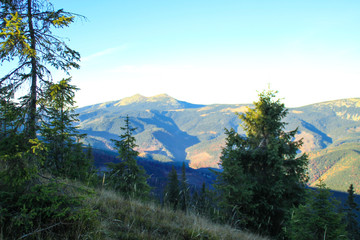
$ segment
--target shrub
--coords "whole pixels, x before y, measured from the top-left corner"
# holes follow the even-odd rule
[[[0,189],[0,239],[21,239],[26,237],[26,239],[86,239],[97,234],[94,230],[98,224],[98,216],[97,212],[86,206],[84,199],[91,193],[88,190],[67,185],[63,183],[49,182],[51,183],[39,183],[22,192],[12,192],[5,189]]]

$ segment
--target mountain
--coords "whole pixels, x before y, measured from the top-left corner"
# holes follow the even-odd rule
[[[151,97],[146,97],[138,95],[116,101],[98,104],[78,109],[80,122],[79,126],[82,133],[88,134],[87,143],[91,144],[94,148],[113,151],[113,146],[110,139],[117,139],[121,132],[120,128],[123,124],[125,116],[129,114],[132,126],[138,129],[133,133],[137,141],[139,151],[144,159],[165,162],[181,162],[185,161],[193,168],[202,168],[206,167],[219,168],[218,164],[222,149],[225,145],[225,139],[224,128],[233,128],[240,133],[244,133],[239,125],[240,121],[235,113],[244,113],[251,104],[224,104],[202,105],[193,104],[177,100],[165,94]],[[314,184],[319,177],[323,177],[331,189],[346,191],[350,183],[354,183],[357,192],[359,193],[360,184],[357,177],[360,173],[359,165],[360,149],[360,98],[353,98],[319,103],[297,108],[291,108],[288,115],[284,121],[288,123],[287,130],[298,128],[297,139],[303,138],[304,143],[300,151],[310,154],[309,168],[310,183]]]

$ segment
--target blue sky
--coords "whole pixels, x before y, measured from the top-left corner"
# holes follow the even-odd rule
[[[78,20],[67,29],[62,29],[56,33],[64,38],[70,47],[79,51],[82,57],[81,69],[72,71],[73,81],[81,90],[77,94],[78,105],[82,106],[124,98],[138,93],[147,96],[166,93],[180,100],[201,104],[226,103],[249,103],[257,100],[257,92],[267,88],[269,83],[272,89],[279,91],[279,96],[288,107],[295,107],[322,101],[353,97],[360,97],[360,1],[304,0],[281,1],[205,0],[105,0],[101,1],[69,0],[52,1],[56,7],[86,16],[87,20]]]

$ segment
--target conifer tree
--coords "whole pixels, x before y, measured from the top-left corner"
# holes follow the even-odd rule
[[[51,74],[49,66],[68,72],[72,68],[80,68],[77,62],[81,59],[79,53],[71,49],[60,39],[52,33],[52,29],[59,28],[63,28],[69,26],[74,20],[75,15],[65,11],[63,9],[55,10],[50,1],[36,0],[0,0],[0,63],[11,61],[18,60],[17,66],[7,74],[0,79],[0,86],[11,86],[11,94],[16,91],[26,82],[30,82],[30,90],[27,96],[26,109],[26,131],[29,139],[36,139],[37,109],[37,102],[42,91],[41,86],[51,81]]]
[[[286,123],[281,120],[289,113],[282,102],[275,99],[277,93],[270,90],[259,94],[259,100],[254,103],[254,108],[248,108],[246,113],[239,115],[242,122],[242,126],[247,136],[240,136],[234,129],[226,130],[226,147],[223,149],[220,164],[224,171],[218,174],[216,187],[220,192],[223,208],[232,224],[263,234],[279,237],[283,234],[282,230],[287,220],[290,216],[290,209],[302,202],[305,193],[307,158],[305,154],[298,156],[297,152],[303,141],[293,141],[297,129],[289,132],[285,132]]]
[[[36,177],[38,168],[38,164],[28,161],[24,161],[24,159],[28,158],[31,153],[31,148],[36,143],[40,144],[40,142],[36,141],[29,142],[26,137],[24,132],[22,131],[23,127],[24,114],[19,104],[13,102],[6,88],[2,88],[0,91],[0,117],[1,115],[0,124],[0,188],[5,186],[3,184],[10,188],[9,191],[16,191],[17,188]]]
[[[80,140],[84,138],[85,134],[80,134],[77,126],[73,125],[80,120],[78,120],[78,114],[75,113],[74,100],[75,92],[79,89],[70,84],[71,78],[61,80],[58,84],[51,83],[46,90],[44,97],[41,101],[44,108],[44,116],[42,126],[40,130],[41,135],[46,144],[47,150],[46,160],[44,164],[46,169],[56,176],[61,176],[83,180],[87,178],[92,168],[92,164],[86,156]]]
[[[349,187],[348,192],[348,196],[347,201],[346,201],[344,210],[345,216],[346,229],[348,233],[348,238],[351,240],[360,240],[360,227],[358,222],[357,219],[359,219],[359,209],[357,204],[355,200],[354,189],[353,185],[352,183]]]
[[[201,189],[201,190],[194,195],[195,205],[197,212],[202,215],[206,215],[207,209],[209,207],[207,203],[207,194],[205,182],[203,182]]]
[[[188,208],[190,196],[189,195],[189,191],[186,176],[186,167],[184,162],[182,165],[182,170],[180,192],[179,201],[180,205],[180,209],[186,212]]]
[[[343,214],[339,212],[339,201],[338,201],[331,197],[331,193],[321,179],[316,190],[309,190],[310,192],[305,204],[300,205],[292,211],[293,212],[288,231],[288,236],[294,240],[306,240],[310,239],[314,240],[333,239],[347,239],[347,234],[345,229],[345,225],[342,220]]]
[[[168,203],[173,209],[174,210],[176,210],[178,208],[180,193],[179,183],[178,179],[178,175],[175,168],[174,169],[174,165],[168,176],[168,182],[165,191],[164,202]]]
[[[122,193],[126,196],[143,197],[147,197],[149,193],[150,188],[147,182],[147,176],[144,169],[140,166],[137,163],[138,152],[134,149],[137,147],[135,138],[132,134],[137,129],[130,126],[130,119],[128,115],[124,120],[125,126],[120,129],[125,132],[120,135],[120,140],[116,140],[112,139],[119,154],[118,158],[120,159],[120,163],[112,163],[108,164],[109,170],[109,185],[117,191]]]

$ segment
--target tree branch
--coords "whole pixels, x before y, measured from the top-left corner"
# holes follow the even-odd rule
[[[27,237],[40,232],[45,231],[61,224],[64,224],[60,222],[61,223],[57,223],[48,227],[43,229],[39,229],[35,231],[24,235],[17,239],[20,239],[18,240],[23,239]]]

